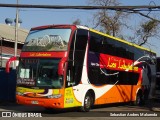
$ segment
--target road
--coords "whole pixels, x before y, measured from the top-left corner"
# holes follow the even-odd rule
[[[129,104],[115,104],[99,106],[94,107],[91,111],[86,113],[82,112],[78,112],[77,109],[69,109],[61,111],[53,111],[55,110],[48,111],[46,110],[42,107],[34,106],[30,106],[18,105],[14,103],[10,103],[0,104],[0,108],[1,114],[2,117],[2,112],[8,112],[12,114],[12,120],[13,118],[16,119],[22,117],[34,117],[32,116],[39,117],[36,119],[40,120],[40,119],[44,120],[51,119],[63,119],[63,120],[68,118],[70,120],[77,118],[75,119],[82,119],[87,118],[88,120],[92,119],[101,120],[101,119],[110,120],[117,118],[125,120],[125,119],[129,118],[130,120],[132,119],[136,119],[136,118],[146,120],[146,118],[149,120],[152,118],[155,120],[160,118],[160,100],[149,101],[147,105],[143,106],[133,106]],[[22,119],[26,119],[28,118],[24,118]],[[9,119],[7,118],[6,118],[7,120]],[[0,119],[2,118],[1,116]]]

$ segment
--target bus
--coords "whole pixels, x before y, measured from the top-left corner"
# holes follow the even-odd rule
[[[151,83],[151,70],[150,65],[155,66],[155,61],[156,53],[148,49],[115,37],[103,33],[85,26],[75,25],[47,25],[36,27],[31,29],[26,39],[19,58],[19,64],[17,68],[16,100],[18,104],[41,106],[45,107],[47,109],[61,109],[74,107],[78,107],[81,111],[88,112],[92,106],[105,104],[127,102],[132,102],[138,105],[142,104],[148,97]],[[16,58],[13,58],[9,63]]]
[[[160,89],[159,85],[160,86],[160,61],[160,57],[158,57],[156,58],[157,62],[157,64],[156,71],[157,69],[156,74],[157,81],[156,82],[157,84],[157,90],[158,88]]]
[[[156,90],[155,95],[156,93],[156,98],[160,98],[160,57],[158,57],[156,58],[157,62],[157,64],[156,71],[157,69],[156,74]]]

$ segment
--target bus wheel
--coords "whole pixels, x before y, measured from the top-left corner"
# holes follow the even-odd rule
[[[143,103],[143,96],[141,92],[138,92],[136,98],[135,103],[134,101],[134,105],[141,106]]]
[[[89,112],[89,109],[90,111],[92,104],[93,106],[93,98],[92,98],[90,93],[88,92],[85,96],[84,100],[84,104],[80,109],[80,111],[85,112]]]

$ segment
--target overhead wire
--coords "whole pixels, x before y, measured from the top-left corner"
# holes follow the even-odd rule
[[[114,10],[128,10],[128,11],[132,10],[130,11],[135,10],[139,10],[143,11],[143,9],[148,9],[148,11],[157,9],[160,10],[160,6],[157,6],[153,5],[155,6],[148,5],[150,6],[70,6],[54,5],[36,5],[20,4],[2,4],[1,2],[0,7],[9,7],[16,8],[14,7],[23,8],[35,8],[50,9],[74,9],[89,10],[103,9]]]

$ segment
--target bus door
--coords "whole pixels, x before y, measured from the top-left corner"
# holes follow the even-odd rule
[[[83,29],[80,29],[76,30],[72,40],[71,42],[69,56],[67,71],[66,83],[65,98],[64,103],[66,107],[70,107],[77,106],[78,103],[77,103],[75,98],[74,97],[73,89],[72,87],[77,85],[80,84],[82,73],[83,66],[84,60],[86,49],[86,47],[88,39],[88,31]]]

